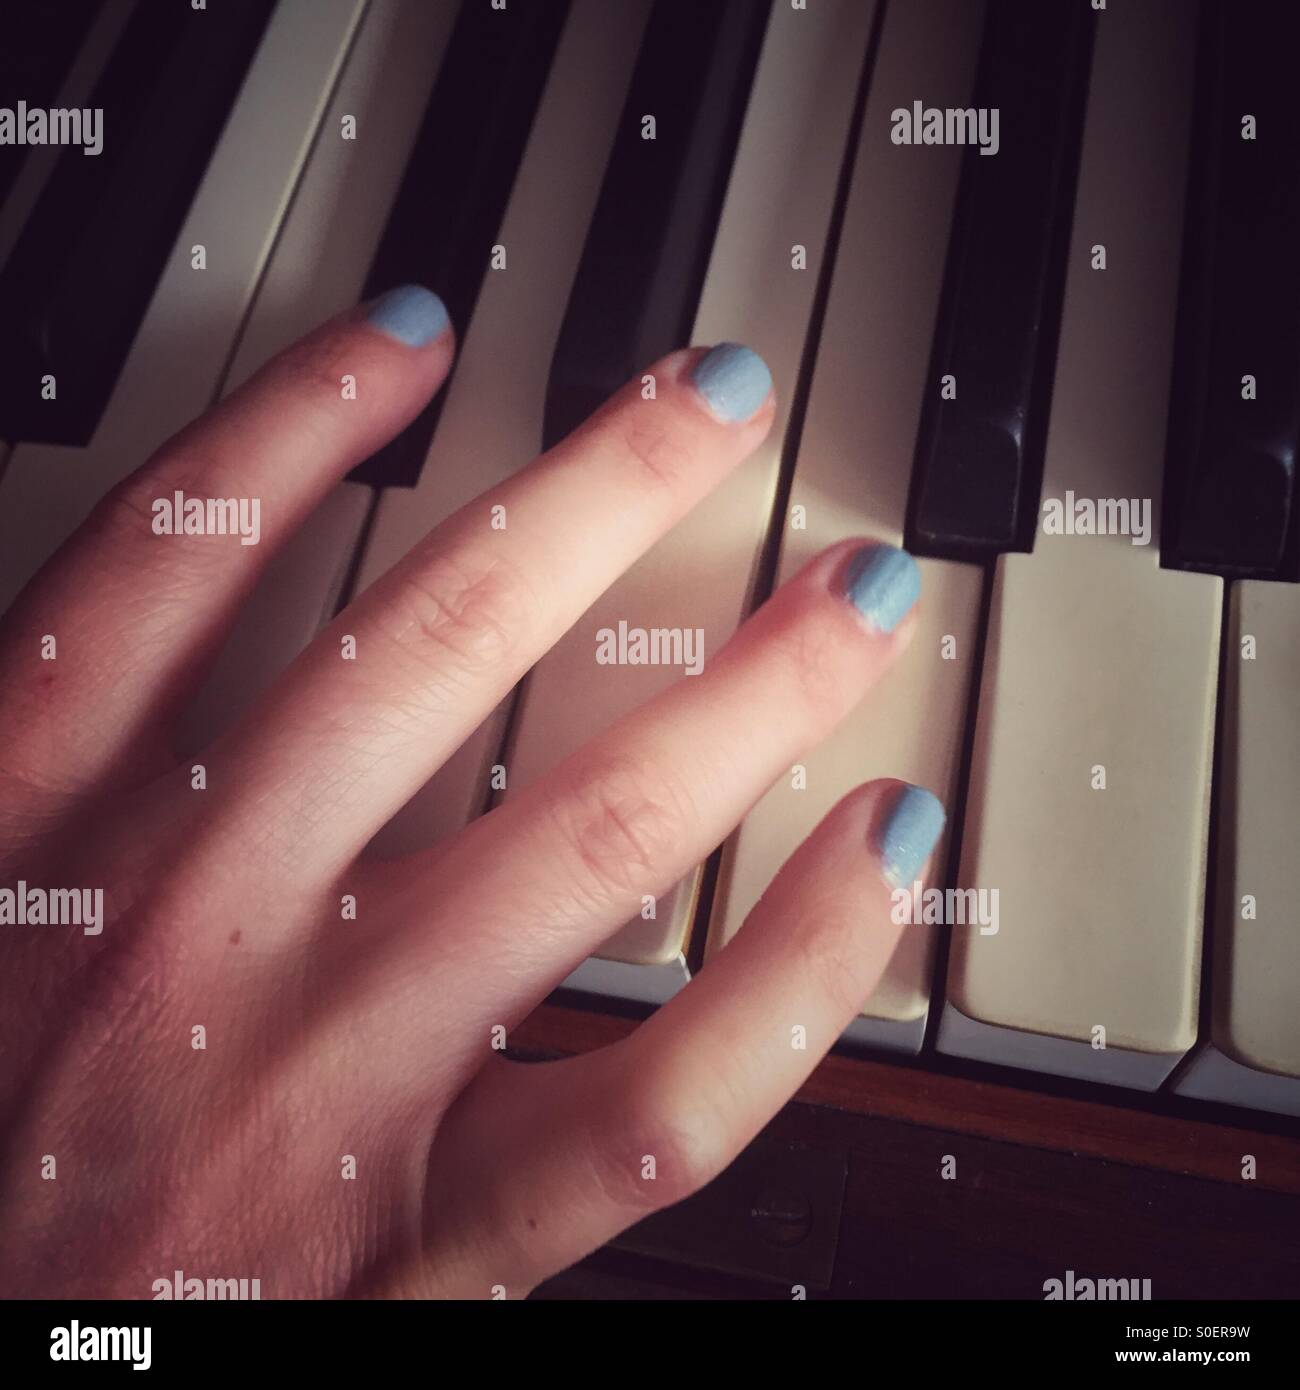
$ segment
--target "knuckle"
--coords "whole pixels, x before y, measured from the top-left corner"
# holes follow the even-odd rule
[[[108,914],[85,965],[70,977],[51,982],[41,1002],[43,1014],[59,1013],[72,1021],[63,1025],[76,1044],[68,1052],[69,1067],[95,1093],[121,1071],[125,1057],[152,1058],[174,1033],[185,1009],[178,1006],[189,969],[184,946],[176,941],[172,923],[146,912],[119,915]]]
[[[640,477],[657,489],[675,489],[683,477],[691,473],[691,451],[661,410],[653,417],[645,411],[634,409],[617,424],[618,447]]]
[[[674,1205],[704,1188],[725,1169],[735,1155],[719,1116],[699,1110],[687,1110],[661,1099],[643,1099],[613,1107],[599,1123],[591,1141],[594,1173],[607,1199],[617,1208],[641,1214]]]
[[[308,401],[319,395],[331,401],[339,398],[343,375],[348,370],[349,357],[355,357],[355,352],[345,326],[335,323],[293,344],[276,359],[272,359],[263,370],[268,373],[274,372],[277,378],[292,389],[297,398]]]
[[[449,665],[470,675],[493,670],[507,663],[517,650],[525,634],[534,628],[534,608],[528,589],[516,572],[497,555],[439,556],[405,573],[386,627],[397,646],[419,653],[420,658],[441,669]]]
[[[180,476],[178,466],[165,456],[160,456],[147,466],[131,475],[109,491],[96,506],[91,516],[91,524],[100,537],[121,541],[151,537],[154,517],[153,505],[156,499],[178,483],[173,483],[172,479]]]
[[[801,894],[799,909],[802,920],[786,937],[819,998],[825,1002],[836,1016],[851,1017],[862,1007],[866,995],[858,990],[863,971],[859,946],[862,925],[846,913],[845,905],[833,891]]]
[[[195,501],[207,514],[211,503],[219,502],[224,511],[239,491],[232,478],[226,478],[219,461],[198,453],[179,441],[171,442],[141,468],[111,489],[98,503],[91,515],[91,525],[97,537],[116,546],[131,546],[131,565],[140,563],[141,546],[147,543],[163,568],[168,567],[176,550],[168,546],[155,546],[156,503],[162,500],[171,503],[174,492],[184,492],[187,505]],[[225,551],[224,537],[211,546],[207,533],[185,534],[184,565],[170,564],[170,568],[189,574],[195,556],[210,552],[216,554]],[[172,517],[173,525],[179,526],[180,517]]]
[[[683,797],[662,776],[627,760],[613,759],[588,768],[558,791],[551,807],[561,835],[583,873],[588,895],[594,904],[602,906],[634,892],[643,891],[648,882],[659,880],[663,866],[675,863],[686,845],[689,813]]]
[[[847,683],[842,637],[827,624],[819,622],[811,615],[796,622],[783,641],[783,657],[798,705],[819,723],[836,718],[845,711]]]

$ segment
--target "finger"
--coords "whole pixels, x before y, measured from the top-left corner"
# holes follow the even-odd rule
[[[278,808],[276,858],[329,869],[348,861],[427,779],[609,584],[754,449],[770,426],[774,411],[768,370],[752,352],[726,344],[703,355],[699,350],[674,353],[627,386],[570,438],[447,520],[338,617],[216,753],[247,798],[273,799]]]
[[[490,971],[491,988],[478,991],[494,1022],[521,1017],[618,927],[641,911],[646,895],[659,896],[714,850],[770,785],[841,720],[891,664],[910,636],[920,573],[906,552],[859,541],[839,545],[817,557],[750,619],[700,676],[683,679],[433,854],[384,866],[393,919],[412,924],[399,931],[375,1003],[424,987],[431,971],[465,970],[467,986],[486,961],[509,963]]]
[[[475,1210],[437,1213],[431,1227],[442,1232],[439,1253],[497,1283],[532,1285],[595,1249],[645,1215],[687,1197],[719,1174],[795,1092],[877,986],[900,936],[893,896],[918,882],[944,822],[943,809],[930,793],[896,781],[877,781],[858,789],[834,808],[782,869],[735,939],[680,993],[620,1044],[557,1065],[490,1067],[439,1132],[440,1165],[477,1163],[476,1182],[455,1190],[478,1192]],[[461,1233],[485,1228],[495,1231],[494,1243],[469,1258],[460,1246]],[[510,1130],[530,1135],[526,1156],[506,1140]]]
[[[274,554],[341,477],[405,426],[422,409],[449,369],[455,342],[438,296],[413,285],[387,294],[369,306],[331,321],[268,363],[247,383],[170,441],[99,504],[89,519],[18,599],[0,639],[0,664],[11,675],[0,698],[0,766],[30,785],[68,791],[100,780],[117,765],[139,770],[165,743],[166,724],[200,682],[245,597]],[[173,533],[202,514],[204,531]],[[56,639],[55,660],[42,651],[47,635]],[[210,510],[208,500],[234,504]]]

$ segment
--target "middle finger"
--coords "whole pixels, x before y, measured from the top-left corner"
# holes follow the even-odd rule
[[[238,781],[239,795],[230,802],[232,833],[242,837],[247,805],[266,807],[255,830],[275,859],[318,877],[336,872],[409,799],[595,598],[758,445],[775,415],[770,376],[760,357],[733,344],[671,354],[626,386],[578,431],[513,477],[448,518],[335,620],[208,758]]]

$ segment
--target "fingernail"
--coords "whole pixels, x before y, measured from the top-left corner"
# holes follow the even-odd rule
[[[749,348],[737,344],[723,343],[712,348],[696,365],[692,374],[693,382],[713,414],[724,421],[733,423],[747,421],[757,412],[767,398],[772,386],[771,374],[763,359]]]
[[[913,785],[903,785],[889,810],[880,830],[878,847],[885,879],[894,887],[910,887],[933,850],[944,827],[946,816],[942,803],[929,790]]]
[[[855,555],[846,572],[845,593],[850,601],[873,627],[884,633],[891,633],[914,606],[920,594],[921,580],[918,565],[906,551],[882,543],[863,548]]]
[[[409,347],[422,347],[434,341],[448,326],[449,316],[443,301],[431,291],[419,285],[404,285],[385,292],[370,305],[365,318],[369,324]]]

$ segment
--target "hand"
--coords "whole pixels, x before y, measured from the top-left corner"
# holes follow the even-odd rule
[[[570,438],[446,521],[330,624],[241,722],[181,766],[168,737],[260,571],[334,483],[413,419],[448,373],[454,338],[436,296],[410,287],[320,328],[170,442],[108,498],[19,598],[0,635],[0,935],[4,953],[0,1104],[6,1143],[0,1181],[4,1296],[146,1297],[171,1276],[260,1279],[262,1296],[519,1296],[653,1210],[682,1199],[720,1171],[794,1091],[873,989],[896,943],[889,892],[919,875],[943,820],[930,794],[887,781],[863,786],[838,805],[784,868],[737,939],[685,990],[616,1047],[554,1064],[512,1064],[492,1045],[621,924],[712,852],[757,798],[862,697],[908,639],[920,580],[903,552],[852,542],[824,554],[774,596],[707,665],[459,834],[423,853],[386,864],[360,858],[363,847],[604,589],[757,446],[775,413],[766,367],[744,348],[678,351],[652,366],[657,399],[632,382]],[[260,543],[220,534],[155,535],[155,502],[184,496],[260,500]],[[72,925],[33,924],[38,899]],[[360,383],[354,400],[338,388],[345,372]]]

